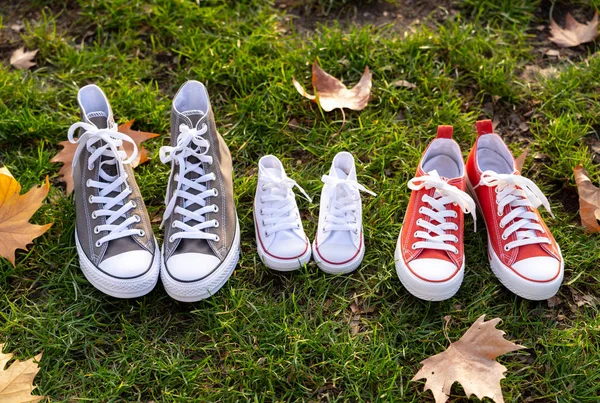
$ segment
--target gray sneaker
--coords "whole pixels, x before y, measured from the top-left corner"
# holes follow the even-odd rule
[[[133,298],[148,294],[156,285],[159,273],[159,261],[158,246],[153,234],[150,221],[130,164],[138,152],[134,142],[128,135],[118,132],[107,97],[97,85],[89,85],[79,89],[78,98],[83,120],[70,126],[68,136],[71,143],[77,144],[72,166],[75,193],[76,219],[75,239],[81,268],[86,278],[98,289],[108,295],[119,298]],[[123,141],[133,144],[134,154],[128,157],[123,149]]]
[[[188,81],[180,89],[174,99],[171,114],[171,146],[163,146],[160,151],[160,158],[163,163],[171,163],[171,170],[166,197],[166,210],[163,217],[165,232],[162,255],[161,279],[168,294],[176,300],[188,302],[198,301],[209,297],[219,290],[231,276],[239,259],[240,239],[240,230],[233,197],[232,159],[227,145],[217,131],[207,91],[204,85],[197,81]]]

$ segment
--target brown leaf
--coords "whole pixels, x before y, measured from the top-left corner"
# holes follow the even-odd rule
[[[66,193],[67,195],[71,194],[74,188],[74,184],[72,174],[72,163],[74,155],[77,145],[70,142],[71,141],[66,140],[59,143],[63,148],[60,152],[51,159],[51,162],[56,163],[63,163],[63,165],[59,171],[59,177],[61,181],[65,182],[66,186]]]
[[[64,163],[59,172],[60,180],[66,183],[66,194],[69,195],[73,191],[72,164],[74,155],[77,145],[73,144],[68,141],[63,141],[58,144],[64,148],[58,154],[51,159],[51,162],[60,163]],[[159,136],[159,134],[132,130],[131,127],[135,119],[134,119],[119,126],[119,132],[129,135],[134,141],[138,148],[138,155],[132,163],[132,167],[136,167],[141,164],[149,160],[147,156],[147,150],[140,144],[144,141]],[[133,153],[133,148],[130,143],[124,142],[124,149],[129,154]]]
[[[143,163],[149,160],[146,149],[140,144],[149,139],[154,138],[159,136],[159,134],[147,132],[132,130],[131,127],[136,119],[133,119],[119,126],[118,131],[129,136],[133,139],[136,144],[138,148],[138,154],[136,158],[132,163],[132,167],[134,168]],[[124,149],[129,156],[133,151],[133,147],[130,143],[124,142]]]
[[[550,28],[551,37],[549,39],[560,47],[570,47],[577,46],[581,44],[593,41],[598,35],[598,13],[596,12],[592,20],[586,24],[582,24],[575,20],[569,12],[567,15],[564,29],[559,26],[553,19],[551,19]]]
[[[24,361],[15,360],[8,368],[5,368],[7,363],[12,359],[13,354],[3,352],[4,344],[0,344],[0,402],[13,403],[37,402],[47,397],[43,396],[37,396],[30,394],[35,388],[33,381],[39,370],[38,363],[43,355],[41,353],[32,359]]]
[[[20,195],[21,187],[19,183],[15,180],[7,169],[4,167],[0,169],[0,240],[0,255],[8,260],[15,266],[15,253],[16,249],[22,249],[26,250],[26,246],[49,229],[52,224],[40,225],[29,224],[30,217],[40,208],[49,190],[49,181],[47,177],[44,185],[32,188],[24,195]]]
[[[367,66],[358,84],[350,90],[345,86],[336,78],[323,71],[315,60],[312,69],[312,83],[315,91],[315,95],[308,94],[302,85],[293,78],[293,83],[298,92],[303,96],[318,103],[324,111],[329,112],[335,109],[339,109],[346,108],[359,111],[365,108],[368,102],[372,85],[371,79],[372,75]]]
[[[527,82],[531,83],[539,81],[540,78],[546,79],[550,79],[559,75],[559,71],[556,67],[552,66],[543,69],[536,65],[527,65],[520,76]]]
[[[573,170],[579,196],[580,212],[581,222],[583,227],[592,232],[600,232],[600,189],[592,184],[587,171],[580,164]]]
[[[23,46],[13,52],[10,59],[10,64],[17,69],[26,70],[34,66],[36,63],[32,61],[37,54],[38,50],[26,52]]]
[[[444,351],[420,362],[423,366],[412,380],[426,379],[424,390],[432,390],[436,403],[442,403],[447,402],[453,382],[458,382],[462,385],[468,398],[473,393],[480,399],[488,397],[498,403],[504,402],[500,384],[500,380],[504,378],[506,368],[494,360],[499,356],[525,347],[513,343],[503,338],[504,332],[495,327],[501,319],[497,318],[484,322],[485,315],[481,315],[459,340],[453,343]]]
[[[525,161],[527,157],[529,149],[527,147],[515,160],[515,164],[518,171],[521,172]]]
[[[417,87],[416,85],[405,80],[399,80],[395,82],[394,81],[394,86],[397,87],[404,87],[409,89],[413,89]]]

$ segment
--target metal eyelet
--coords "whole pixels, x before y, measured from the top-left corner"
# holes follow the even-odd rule
[[[130,201],[130,202],[133,208],[137,208],[137,205],[135,201],[133,200]]]
[[[93,231],[95,235],[96,234],[100,234],[98,233],[100,232],[98,226],[95,226]]]
[[[356,228],[354,231],[355,234],[358,234],[359,232],[358,228],[357,230]]]
[[[301,226],[298,222],[296,226],[299,230],[301,227]]]
[[[216,188],[213,188],[213,196],[216,197],[219,195],[219,194]]]
[[[262,185],[261,187],[261,191],[266,191],[266,189],[265,185]]]
[[[412,248],[413,250],[417,249],[416,246],[416,244],[412,244]]]
[[[92,204],[94,203],[93,199],[93,195],[90,195],[88,199],[89,203],[93,203]]]
[[[214,228],[218,228],[219,227],[219,223],[216,219],[214,222]]]
[[[92,219],[95,219],[93,220],[97,219],[97,215],[95,211],[94,210],[91,214]]]
[[[103,245],[99,242],[101,241],[97,241],[95,244],[96,247],[98,248],[102,246]]]
[[[219,207],[215,204],[213,208],[213,210],[215,213],[219,211]]]
[[[176,224],[174,220],[171,225],[171,228],[175,229],[176,228]]]
[[[138,221],[138,224],[141,220],[141,217],[139,215],[135,214],[134,217],[137,223]]]
[[[145,235],[145,231],[143,230],[139,230],[138,234],[140,237],[144,237]]]
[[[457,248],[455,248],[453,252],[455,253],[453,254],[458,254],[459,252]]]
[[[86,187],[90,188],[89,187],[91,186],[90,182],[91,184],[91,179],[88,179],[86,182]]]
[[[413,237],[417,237],[417,231],[415,231],[413,235]]]
[[[507,245],[505,245],[504,248],[504,249],[507,253],[509,250]]]
[[[501,237],[503,240],[507,240],[507,237],[503,234]]]
[[[498,194],[499,194],[499,190],[497,186],[495,189],[495,193]]]
[[[503,216],[503,212],[499,210],[498,209],[498,214],[497,215],[501,217]]]
[[[423,213],[422,208],[421,206],[418,211],[418,212],[422,214]]]
[[[214,241],[217,242],[221,241],[220,240],[220,238],[218,235],[216,236]]]
[[[88,170],[90,171],[94,170],[95,166],[94,168],[94,164],[88,164]]]

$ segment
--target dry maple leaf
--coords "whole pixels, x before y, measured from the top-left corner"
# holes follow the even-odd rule
[[[573,170],[579,196],[580,212],[581,222],[583,227],[592,232],[600,232],[600,188],[594,186],[590,179],[587,171],[580,164]]]
[[[59,177],[66,185],[66,191],[67,195],[71,194],[74,187],[72,175],[72,162],[77,145],[73,144],[68,141],[63,141],[58,144],[64,148],[58,154],[51,159],[51,162],[64,164],[59,171]],[[138,154],[136,158],[132,163],[132,167],[136,167],[141,164],[149,160],[147,156],[147,150],[140,144],[146,140],[159,136],[159,134],[133,130],[130,128],[136,119],[133,119],[119,126],[119,132],[129,135],[134,141],[138,148]],[[133,151],[133,146],[129,143],[124,143],[125,152],[130,155]]]
[[[45,398],[45,396],[35,396],[30,393],[35,389],[32,382],[39,370],[38,363],[42,357],[42,353],[33,358],[26,361],[21,361],[17,360],[5,369],[6,365],[12,358],[13,354],[7,354],[3,352],[4,344],[0,344],[0,402],[13,403],[37,402]]]
[[[312,68],[312,83],[315,91],[315,95],[308,94],[302,85],[293,78],[293,83],[298,92],[303,96],[318,103],[324,111],[329,112],[335,109],[341,109],[346,108],[359,111],[365,108],[368,102],[372,85],[371,80],[372,76],[367,65],[359,82],[356,86],[349,90],[341,81],[322,70],[315,59]]]
[[[468,397],[474,394],[480,399],[488,397],[498,403],[504,402],[500,384],[500,380],[504,377],[507,368],[495,361],[496,357],[525,347],[513,343],[503,338],[504,332],[495,328],[500,319],[496,318],[486,322],[484,320],[485,315],[481,315],[457,342],[452,343],[445,351],[421,361],[423,366],[411,381],[426,379],[424,390],[432,390],[436,403],[443,403],[447,401],[450,394],[453,383],[459,381]]]
[[[29,219],[40,207],[49,190],[48,176],[44,185],[33,188],[23,195],[20,195],[21,187],[6,168],[4,167],[0,169],[0,240],[0,255],[8,260],[15,266],[15,249],[22,249],[26,250],[26,246],[49,229],[52,224],[40,225],[29,224]]]
[[[140,144],[149,139],[154,138],[159,136],[159,134],[134,130],[130,129],[136,119],[133,119],[119,126],[118,131],[129,136],[133,139],[136,144],[138,148],[138,153],[136,159],[132,163],[132,167],[134,168],[143,163],[148,161],[147,152],[145,148]],[[133,148],[132,144],[124,142],[124,149],[129,156],[133,152]]]
[[[598,13],[596,12],[592,20],[586,24],[582,24],[575,20],[570,13],[566,14],[565,29],[561,28],[552,18],[550,25],[550,31],[551,35],[550,40],[560,47],[570,47],[577,46],[581,44],[593,41],[598,35]]]
[[[14,67],[21,70],[26,70],[34,66],[36,63],[32,61],[39,50],[30,51],[26,53],[23,46],[13,52],[10,59],[10,64]]]

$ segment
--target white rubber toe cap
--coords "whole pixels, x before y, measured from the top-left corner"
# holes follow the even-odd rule
[[[172,255],[166,262],[167,269],[170,275],[175,279],[181,281],[194,281],[199,280],[207,276],[213,272],[221,262],[218,258],[212,255],[197,253],[182,253],[180,254]]]
[[[151,265],[154,256],[149,252],[144,250],[136,250],[134,251],[122,253],[103,260],[98,267],[104,272],[112,276],[120,278],[131,278],[139,276],[145,273]]]
[[[422,258],[411,261],[408,265],[412,272],[422,279],[428,281],[437,282],[449,280],[458,272],[457,267],[452,263],[444,260],[427,258]]]
[[[555,258],[547,256],[541,256],[537,257],[534,257],[521,260],[512,265],[513,269],[523,277],[529,280],[539,282],[551,281],[556,278],[560,271],[560,262]]]
[[[299,239],[287,240],[284,242],[275,242],[269,247],[268,252],[271,256],[276,258],[287,259],[296,258],[305,254],[307,249],[307,242]]]
[[[354,245],[327,242],[324,244],[319,244],[317,247],[317,251],[318,257],[324,260],[329,263],[334,264],[342,264],[347,262],[351,260],[357,256],[358,250]]]

